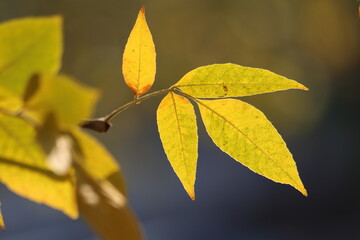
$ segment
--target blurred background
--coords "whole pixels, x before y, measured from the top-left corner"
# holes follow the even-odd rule
[[[196,188],[197,199],[193,202],[186,194],[167,160],[158,135],[156,124],[156,109],[162,97],[151,99],[126,111],[113,120],[113,128],[106,134],[93,134],[108,147],[120,164],[127,181],[130,203],[141,223],[148,240],[219,239],[360,239],[360,161],[359,152],[360,20],[358,16],[358,3],[354,0],[206,0],[173,0],[169,1],[151,0],[0,0],[0,21],[19,17],[61,14],[64,18],[65,49],[61,71],[102,90],[102,96],[94,116],[102,116],[133,98],[132,93],[125,85],[121,72],[122,52],[140,7],[145,4],[148,24],[152,32],[157,50],[157,77],[151,91],[168,87],[176,82],[187,72],[199,66],[215,63],[231,62],[247,66],[264,68],[296,80],[310,88],[308,92],[293,90],[243,98],[263,111],[280,132],[294,156],[300,175],[309,194],[307,198],[288,185],[277,184],[252,172],[229,157],[215,146],[205,132],[203,125],[199,120],[199,157]],[[0,232],[0,240],[75,239],[98,239],[82,220],[73,221],[57,211],[16,196],[1,185],[0,192],[3,213],[7,227],[6,232]]]

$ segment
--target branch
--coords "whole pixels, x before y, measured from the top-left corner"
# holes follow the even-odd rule
[[[171,87],[171,88],[159,90],[142,96],[140,97],[135,97],[133,101],[129,102],[118,108],[114,110],[109,114],[107,116],[95,119],[91,119],[87,120],[80,124],[81,127],[93,130],[97,132],[107,132],[108,130],[111,126],[110,120],[116,116],[123,111],[137,104],[139,104],[143,101],[155,96],[173,91],[173,87]]]

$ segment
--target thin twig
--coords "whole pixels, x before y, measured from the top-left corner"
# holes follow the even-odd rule
[[[121,112],[136,104],[138,104],[143,101],[149,98],[165,93],[172,91],[172,88],[168,88],[170,89],[164,89],[153,92],[140,97],[136,98],[132,101],[116,109],[109,114],[105,117],[104,116],[104,121],[107,122],[108,122],[114,117]]]
[[[169,87],[171,88],[159,90],[142,96],[134,98],[134,100],[125,104],[118,108],[114,110],[109,114],[104,117],[99,118],[95,119],[91,119],[84,121],[81,125],[81,127],[90,129],[99,132],[105,132],[110,128],[111,124],[110,125],[110,120],[123,111],[137,104],[139,104],[143,101],[153,97],[173,91],[174,91],[174,87]]]

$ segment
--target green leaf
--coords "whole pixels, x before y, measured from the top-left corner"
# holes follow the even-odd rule
[[[17,96],[22,96],[27,82],[34,73],[43,73],[55,75],[61,66],[62,46],[62,34],[61,30],[62,24],[62,20],[60,16],[52,17],[24,18],[10,21],[0,24],[0,84],[6,88]]]
[[[17,118],[6,116],[0,113],[0,181],[6,185],[12,191],[22,196],[38,203],[42,203],[54,208],[62,211],[69,216],[73,218],[77,218],[78,212],[75,193],[74,178],[72,171],[67,176],[58,176],[52,173],[48,168],[46,164],[45,155],[41,147],[38,143],[35,129],[30,126],[22,120]]]
[[[61,130],[68,129],[78,124],[83,121],[83,119],[90,117],[95,103],[98,97],[98,92],[94,89],[86,86],[65,75],[60,75],[55,77],[47,76],[41,76],[38,90],[32,98],[28,100],[25,106],[25,111],[31,118],[42,124],[49,113],[53,113]]]
[[[204,124],[209,135],[217,146],[236,160],[253,171],[274,181],[280,183],[289,184],[306,196],[308,196],[299,176],[296,165],[291,154],[287,148],[285,143],[279,134],[263,113],[254,107],[242,101],[233,99],[224,99],[222,100],[196,100],[199,106]]]
[[[177,83],[174,86],[186,93],[194,97],[205,98],[215,98],[236,97],[252,95],[290,89],[295,89],[308,90],[306,87],[294,81],[278,75],[267,70],[240,66],[235,64],[228,63],[226,64],[215,64],[197,68],[189,72]]]
[[[196,177],[196,170],[198,154],[198,138],[196,120],[196,116],[192,104],[185,98],[170,92],[162,101],[159,106],[157,112],[157,123],[160,136],[164,149],[170,163],[190,197],[194,200],[195,198],[194,186]]]

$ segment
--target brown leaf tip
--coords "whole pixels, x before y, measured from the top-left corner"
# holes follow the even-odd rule
[[[141,13],[144,14],[145,14],[145,6],[142,6],[140,10]]]

